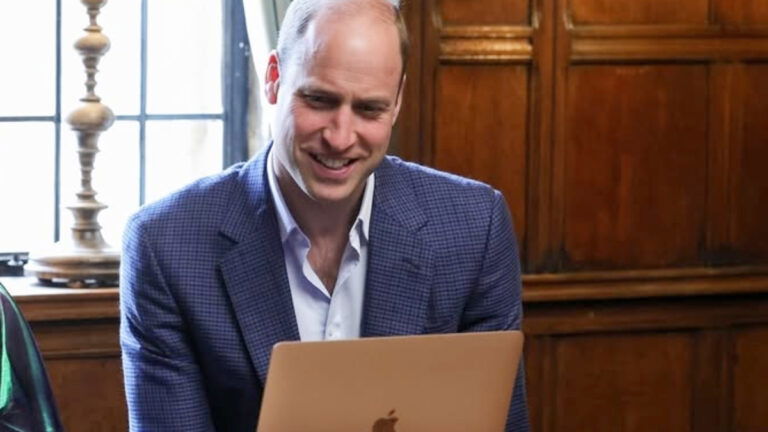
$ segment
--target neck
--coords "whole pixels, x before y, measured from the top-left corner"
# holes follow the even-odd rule
[[[339,202],[321,202],[311,199],[295,182],[289,175],[282,176],[278,175],[277,180],[287,206],[296,222],[303,232],[309,237],[310,241],[321,240],[342,239],[346,242],[349,231],[359,211],[362,199],[364,188],[357,192],[349,199]]]

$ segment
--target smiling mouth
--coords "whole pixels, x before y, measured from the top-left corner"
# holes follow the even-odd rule
[[[322,165],[328,169],[337,170],[341,169],[353,163],[356,159],[342,158],[332,158],[319,155],[315,154],[311,154],[311,156],[314,160]]]

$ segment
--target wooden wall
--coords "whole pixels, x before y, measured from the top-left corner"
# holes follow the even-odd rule
[[[424,0],[405,3],[414,46],[405,105],[398,130],[396,151],[406,158],[486,181],[505,192],[523,247],[526,349],[530,406],[534,431],[768,431],[768,320],[768,0]]]

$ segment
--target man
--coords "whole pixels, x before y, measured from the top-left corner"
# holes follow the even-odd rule
[[[283,24],[277,51],[269,57],[265,89],[268,102],[275,105],[272,145],[248,163],[237,165],[218,175],[201,180],[159,202],[143,208],[129,223],[125,233],[121,283],[122,319],[121,338],[131,429],[145,431],[251,431],[255,428],[272,345],[283,340],[313,340],[427,333],[519,329],[521,318],[519,267],[511,222],[502,195],[485,185],[384,156],[402,100],[407,41],[399,10],[386,0],[293,0]],[[508,421],[508,430],[528,430],[521,368]]]

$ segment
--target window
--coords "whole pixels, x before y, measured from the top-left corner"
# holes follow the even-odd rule
[[[97,20],[112,45],[100,62],[96,92],[117,116],[114,125],[100,136],[93,181],[99,200],[110,207],[99,215],[104,237],[114,246],[118,246],[125,219],[144,202],[152,201],[198,177],[219,171],[225,166],[247,158],[248,45],[241,0],[136,0],[107,2]],[[78,99],[85,94],[83,63],[72,46],[88,22],[85,6],[78,1],[30,0],[0,5],[0,38],[3,42],[4,65],[0,72],[0,195],[3,205],[0,214],[0,263],[25,258],[23,252],[46,246],[68,233],[73,218],[66,206],[74,202],[79,183],[76,136],[66,122],[66,115],[79,105]]]

